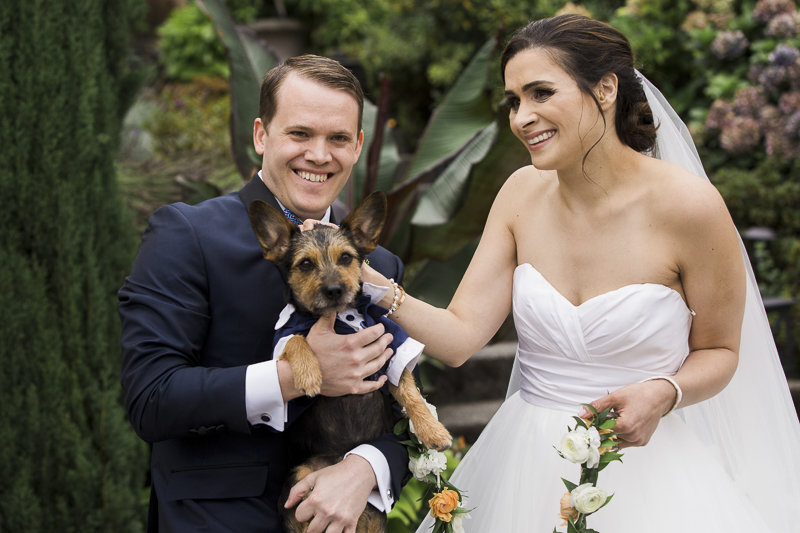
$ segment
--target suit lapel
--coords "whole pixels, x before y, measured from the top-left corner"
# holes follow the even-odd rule
[[[267,187],[257,173],[246,184],[239,192],[240,199],[242,200],[248,213],[252,202],[258,199],[264,201],[276,209],[280,212],[282,211],[275,197]]]

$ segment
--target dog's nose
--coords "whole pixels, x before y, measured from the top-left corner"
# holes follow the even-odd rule
[[[326,287],[325,293],[326,297],[330,300],[337,300],[342,296],[343,292],[341,285],[337,284],[333,284]]]

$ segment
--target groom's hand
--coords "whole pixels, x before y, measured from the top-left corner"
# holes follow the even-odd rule
[[[355,533],[358,519],[366,507],[369,494],[377,485],[376,477],[369,462],[357,455],[351,454],[340,463],[309,474],[292,488],[285,507],[290,508],[300,502],[305,494],[309,496],[295,509],[295,516],[299,522],[311,521],[306,533]]]
[[[655,431],[662,416],[670,410],[675,400],[675,390],[671,384],[664,380],[654,380],[643,383],[637,383],[624,387],[590,403],[599,412],[611,406],[618,415],[617,423],[612,431],[619,433],[619,448],[638,446],[643,446],[647,444]],[[586,418],[590,414],[584,410],[579,416]]]
[[[321,317],[308,333],[306,340],[317,358],[322,375],[322,384],[321,395],[335,397],[350,394],[363,394],[377,390],[386,382],[386,375],[375,381],[363,381],[368,377],[380,370],[392,354],[392,350],[387,347],[392,340],[392,335],[384,332],[383,324],[378,324],[352,334],[340,335],[333,330],[336,314]]]

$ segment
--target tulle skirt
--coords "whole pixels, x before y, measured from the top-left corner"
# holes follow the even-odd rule
[[[744,494],[676,413],[663,418],[647,447],[625,448],[622,463],[614,462],[600,473],[598,486],[615,495],[609,504],[588,518],[588,527],[602,533],[776,533],[770,529]],[[517,392],[504,403],[454,473],[451,481],[466,494],[465,508],[475,508],[463,523],[466,533],[552,533],[555,526],[562,532],[567,530],[558,517],[560,499],[566,491],[562,477],[575,483],[579,482],[580,466],[559,457],[555,449],[568,427],[574,427],[573,413],[538,407],[525,402]],[[417,532],[429,532],[433,520],[428,516]],[[774,509],[779,513],[791,510]]]

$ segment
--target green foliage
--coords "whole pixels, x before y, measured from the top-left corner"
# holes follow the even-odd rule
[[[173,10],[168,19],[159,29],[161,58],[166,68],[166,73],[169,78],[184,81],[191,81],[195,76],[226,77],[230,74],[224,50],[218,38],[212,23],[194,2],[186,6]]]
[[[0,438],[0,531],[36,532],[142,531],[144,510],[139,499],[146,469],[146,450],[125,419],[119,382],[119,332],[115,295],[132,259],[133,243],[117,190],[113,164],[122,117],[138,76],[129,66],[126,37],[133,20],[143,12],[139,0],[93,0],[78,2],[8,0],[0,4],[0,101],[0,194],[5,204],[0,216],[0,357],[4,362],[0,375],[0,400],[4,417]]]

